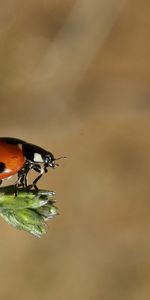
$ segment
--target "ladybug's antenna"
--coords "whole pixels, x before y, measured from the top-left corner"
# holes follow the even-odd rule
[[[54,161],[62,159],[67,159],[67,157],[65,156],[61,156],[59,157],[54,159]],[[59,164],[55,163],[55,166],[59,166]]]

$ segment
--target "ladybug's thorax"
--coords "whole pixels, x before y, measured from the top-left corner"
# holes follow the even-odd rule
[[[22,144],[22,150],[26,159],[32,162],[42,164],[49,166],[51,166],[51,163],[55,160],[53,154],[49,152],[42,148],[32,144],[24,143],[26,144]]]
[[[30,144],[26,143],[22,145],[22,150],[26,159],[33,162],[43,163],[44,161],[44,156],[45,150],[37,146]]]

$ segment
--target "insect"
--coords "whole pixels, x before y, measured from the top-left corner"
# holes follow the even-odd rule
[[[0,185],[3,180],[11,177],[17,173],[17,180],[15,186],[15,194],[17,194],[17,190],[19,186],[24,187],[28,190],[27,174],[31,169],[39,173],[39,174],[35,179],[30,187],[34,187],[35,190],[38,190],[37,185],[38,180],[42,177],[42,175],[48,171],[48,167],[55,168],[57,165],[56,160],[63,158],[61,157],[56,159],[52,153],[40,147],[35,145],[16,138],[8,137],[0,137]]]

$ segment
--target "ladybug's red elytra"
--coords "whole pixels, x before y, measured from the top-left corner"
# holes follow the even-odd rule
[[[15,186],[17,191],[18,186],[24,187],[28,190],[27,177],[28,172],[32,169],[39,173],[38,177],[34,180],[31,186],[38,190],[36,185],[39,179],[42,177],[43,173],[46,173],[48,167],[54,168],[59,165],[55,161],[62,157],[55,159],[53,154],[51,152],[47,151],[40,147],[35,145],[16,138],[8,137],[0,137],[0,184],[5,179],[7,179],[16,174],[19,175]]]

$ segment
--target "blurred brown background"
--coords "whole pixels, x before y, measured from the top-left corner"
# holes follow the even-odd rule
[[[0,136],[13,136],[32,142],[52,151],[56,156],[67,155],[68,159],[60,162],[60,167],[55,170],[50,170],[40,182],[39,187],[55,190],[60,216],[49,222],[47,233],[43,238],[37,239],[26,233],[18,231],[0,219],[0,299],[45,300],[51,299],[114,300],[127,299],[146,300],[150,298],[150,117],[150,2],[146,0],[79,0],[4,0],[0,0]]]

